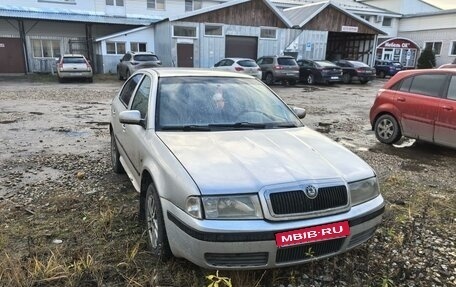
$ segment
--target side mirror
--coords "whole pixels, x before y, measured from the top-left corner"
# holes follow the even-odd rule
[[[305,109],[296,107],[292,107],[293,110],[298,117],[298,118],[302,119],[305,118],[306,114],[306,110]]]
[[[137,110],[130,110],[128,111],[123,111],[120,113],[119,114],[119,119],[120,123],[124,124],[128,124],[139,125],[143,126],[144,122],[141,118],[141,115],[139,111]]]

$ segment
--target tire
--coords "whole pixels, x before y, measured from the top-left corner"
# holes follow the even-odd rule
[[[91,78],[87,78],[87,80],[89,83],[93,83],[93,77],[89,77]]]
[[[385,78],[386,76],[385,72],[384,71],[380,71],[379,73],[379,77],[381,78]]]
[[[388,114],[384,114],[378,118],[375,122],[374,128],[376,137],[380,142],[387,144],[393,144],[400,140],[402,136],[401,130],[399,125],[397,121],[392,115]]]
[[[365,84],[369,81],[367,80],[360,80],[361,85],[362,84]]]
[[[296,80],[289,80],[289,85],[293,86],[296,85]]]
[[[344,84],[350,84],[351,82],[351,78],[350,74],[346,73],[347,74],[343,74],[342,79],[342,80]]]
[[[120,153],[119,153],[115,139],[115,137],[111,131],[111,162],[113,171],[118,174],[122,174],[125,173],[124,169],[120,161]]]
[[[315,83],[315,79],[313,75],[311,74],[309,74],[306,78],[306,83],[309,85],[313,85]]]
[[[120,69],[117,69],[117,76],[118,80],[123,80],[123,78],[121,74]]]
[[[60,77],[58,77],[58,82],[60,83],[64,83],[64,79]]]
[[[267,73],[265,79],[265,83],[268,85],[272,85],[274,82],[274,78],[272,73]]]
[[[147,190],[142,202],[144,210],[144,216],[143,225],[145,229],[145,235],[146,233],[148,247],[150,251],[153,255],[161,258],[162,259],[168,259],[172,255],[167,237],[165,225],[164,223],[163,212],[161,205],[159,196],[152,182],[147,188]]]
[[[127,69],[126,74],[125,80],[126,79],[128,79],[131,75],[130,71]]]

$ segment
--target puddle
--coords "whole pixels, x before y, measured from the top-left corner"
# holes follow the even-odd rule
[[[17,119],[13,120],[6,120],[0,121],[0,124],[7,124],[16,123],[17,121]]]
[[[40,112],[29,112],[29,114],[38,115],[44,115],[44,113]]]
[[[425,170],[426,169],[425,166],[421,165],[417,162],[402,162],[400,165],[402,170],[416,172],[420,172]]]
[[[74,131],[68,131],[70,132],[66,132],[65,134],[70,137],[86,137],[90,134],[88,132]]]

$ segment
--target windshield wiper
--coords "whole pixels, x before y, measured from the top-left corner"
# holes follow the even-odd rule
[[[235,123],[229,123],[213,124],[209,124],[208,127],[213,128],[225,128],[244,129],[264,129],[266,128],[266,124],[260,123],[240,122],[237,122]]]
[[[291,122],[284,122],[282,123],[273,124],[272,127],[273,128],[290,128],[297,127],[299,126],[295,123]]]
[[[183,126],[178,125],[174,125],[172,126],[163,126],[162,125],[161,130],[168,130],[187,131],[211,131],[210,127],[209,127],[206,125],[181,125]]]

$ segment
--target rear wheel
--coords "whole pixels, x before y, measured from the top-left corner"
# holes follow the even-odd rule
[[[306,83],[310,85],[314,84],[315,80],[313,75],[311,74],[309,74],[306,78]]]
[[[289,80],[289,84],[292,86],[296,85],[296,80]]]
[[[342,77],[343,83],[348,84],[352,83],[351,82],[351,78],[350,74],[346,73],[345,75],[344,73]]]
[[[392,115],[388,114],[384,114],[377,119],[374,126],[375,134],[377,139],[381,142],[387,144],[392,144],[397,142],[402,136],[400,128],[398,123],[396,119]]]
[[[126,77],[124,78],[128,79],[129,78],[131,74],[129,70],[127,70],[126,73]]]
[[[60,77],[58,77],[58,81],[59,83],[63,83],[64,81],[64,79]]]
[[[121,74],[120,69],[117,69],[117,76],[118,80],[123,80],[123,78]]]
[[[365,84],[369,81],[367,80],[360,80],[361,85],[362,84]]]
[[[272,85],[274,82],[274,78],[272,74],[273,73],[267,73],[265,79],[265,83],[268,85]]]
[[[379,77],[384,78],[386,77],[386,75],[384,71],[380,71],[379,73]]]
[[[87,80],[89,83],[93,83],[93,77],[89,77],[91,78],[87,78]]]
[[[163,259],[168,259],[171,255],[171,250],[170,250],[165,227],[162,209],[159,196],[153,184],[151,182],[147,189],[146,194],[143,201],[145,218],[144,222],[144,226],[146,230],[147,241],[149,249],[155,256],[159,256]]]

